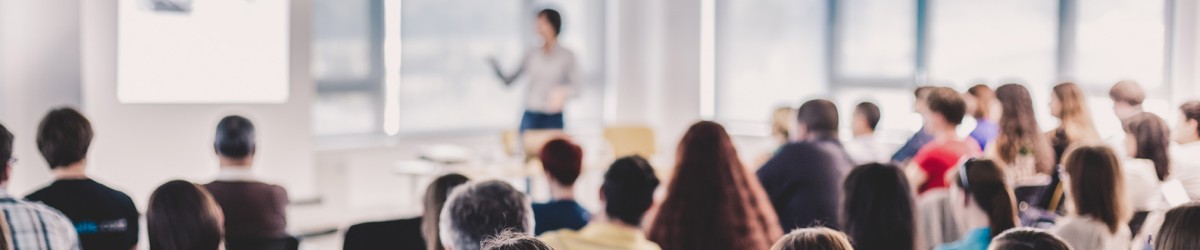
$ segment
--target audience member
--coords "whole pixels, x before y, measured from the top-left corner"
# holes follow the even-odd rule
[[[1159,231],[1154,243],[1154,249],[1196,249],[1200,244],[1200,227],[1200,203],[1192,202],[1174,208],[1168,211],[1165,218],[1164,223]]]
[[[915,249],[916,231],[913,195],[907,180],[902,170],[895,166],[878,163],[860,165],[850,172],[846,179],[844,188],[845,196],[845,211],[843,215],[844,228],[856,248],[862,250],[885,249],[908,250]]]
[[[976,126],[968,135],[978,143],[981,149],[985,149],[989,143],[993,141],[999,133],[999,125],[995,122],[999,120],[1000,112],[996,111],[1000,106],[997,102],[994,91],[987,85],[980,84],[971,87],[967,93],[968,99],[968,103],[974,103],[968,111],[973,116],[976,121]]]
[[[175,180],[166,183],[159,187],[152,193],[146,215],[149,240],[151,250],[214,250],[223,249],[222,244],[224,218],[222,212],[211,195],[201,187],[190,182],[179,180]]]
[[[577,249],[582,250],[595,249],[657,250],[661,247],[647,239],[641,229],[642,220],[646,212],[653,204],[654,193],[659,184],[659,180],[656,176],[654,170],[646,160],[638,156],[628,156],[616,160],[609,168],[604,177],[599,196],[605,211],[594,219],[586,226],[578,231],[567,229],[548,232],[538,238],[558,249]]]
[[[1163,120],[1153,113],[1143,112],[1124,119],[1125,141],[1125,150],[1128,157],[1123,163],[1124,182],[1127,194],[1138,194],[1128,196],[1130,204],[1135,212],[1129,224],[1133,234],[1138,236],[1143,224],[1151,212],[1161,211],[1167,208],[1165,197],[1161,191],[1162,183],[1170,173],[1169,151],[1170,141],[1169,128]]]
[[[426,189],[423,202],[424,208],[423,216],[405,219],[387,221],[363,223],[351,226],[347,231],[343,243],[343,250],[392,249],[408,248],[412,249],[443,250],[444,248],[439,240],[438,231],[438,223],[441,209],[451,189],[467,182],[468,178],[459,174],[446,174],[435,179]]]
[[[902,164],[906,163],[917,154],[917,151],[927,143],[933,139],[932,135],[926,133],[925,128],[921,127],[912,137],[910,137],[900,149],[892,155],[891,162]],[[933,90],[936,87],[926,86],[922,86],[914,89],[914,96],[915,96],[913,108],[914,112],[918,113],[923,119],[927,114],[926,98],[929,91]]]
[[[539,235],[545,232],[564,228],[578,230],[588,223],[590,215],[574,198],[574,185],[582,170],[582,149],[577,145],[564,139],[556,139],[545,143],[539,155],[550,186],[551,200],[546,203],[536,203],[532,205],[536,223],[534,232]]]
[[[1005,172],[1010,176],[1007,178],[1019,186],[1029,182],[1040,182],[1038,181],[1029,181],[1036,176],[1044,176],[1052,173],[1054,164],[1054,153],[1052,147],[1038,126],[1029,91],[1024,86],[1017,84],[1006,84],[996,89],[996,96],[1001,105],[1000,133],[997,137],[994,144],[990,144],[985,154],[990,158],[999,160],[1009,167]]]
[[[927,134],[932,135],[934,139],[921,148],[906,169],[907,175],[919,194],[931,189],[947,187],[945,174],[951,170],[965,157],[975,157],[981,154],[981,149],[977,147],[978,143],[969,137],[964,138],[959,136],[956,129],[961,122],[965,114],[965,104],[960,95],[952,89],[946,88],[935,88],[927,94],[926,102],[928,107],[925,117],[925,130]]]
[[[1174,142],[1179,144],[1170,155],[1173,156],[1171,173],[1174,178],[1180,181],[1186,192],[1192,201],[1200,201],[1200,161],[1194,160],[1196,156],[1200,156],[1200,101],[1190,101],[1183,104],[1179,107],[1181,114],[1177,126],[1172,130]]]
[[[818,99],[806,102],[798,109],[796,126],[794,128],[796,140],[782,148],[779,153],[757,171],[757,176],[766,192],[769,196],[783,230],[788,230],[815,225],[822,225],[834,228],[840,228],[838,221],[842,181],[846,173],[854,166],[838,139],[838,112],[835,104],[827,100]]]
[[[1112,109],[1116,117],[1122,122],[1126,119],[1133,116],[1144,112],[1143,103],[1146,97],[1143,89],[1137,82],[1129,80],[1123,80],[1113,85],[1108,92],[1113,105]],[[1118,155],[1126,155],[1124,144],[1125,143],[1124,134],[1119,131],[1115,133],[1111,133],[1105,140],[1114,150]]]
[[[694,124],[690,127],[678,146],[675,171],[663,200],[649,228],[648,238],[667,250],[742,249],[766,249],[782,234],[774,213],[762,188],[755,177],[746,171],[725,128],[717,123],[705,121]],[[781,155],[790,154],[785,150]]]
[[[956,186],[962,192],[965,205],[958,217],[970,229],[966,235],[958,241],[941,245],[936,248],[940,250],[987,249],[992,239],[1000,233],[1017,226],[1016,210],[1013,195],[1008,187],[1002,161],[970,159],[957,171]]]
[[[544,242],[524,233],[515,232],[510,230],[506,230],[498,235],[487,239],[482,244],[481,250],[552,250],[556,249],[548,245]]]
[[[453,250],[476,250],[481,249],[481,242],[485,239],[497,236],[508,229],[524,234],[532,234],[533,230],[534,220],[529,200],[525,195],[508,184],[500,181],[485,181],[477,183],[468,183],[453,189],[441,212],[439,222],[440,240],[446,249]]]
[[[1059,84],[1054,87],[1050,105],[1051,114],[1060,120],[1058,127],[1046,133],[1046,136],[1050,141],[1055,153],[1054,160],[1056,164],[1061,162],[1066,153],[1066,149],[1072,144],[1082,142],[1100,140],[1099,135],[1094,126],[1087,104],[1086,95],[1076,83],[1067,82]]]
[[[855,249],[850,243],[846,235],[838,231],[824,227],[813,227],[811,228],[803,228],[794,230],[790,233],[784,236],[770,249],[772,250],[851,250]]]
[[[772,132],[772,137],[780,148],[790,142],[791,136],[790,130],[792,125],[791,124],[794,119],[796,110],[793,107],[778,107],[772,114],[771,124]]]
[[[0,123],[0,167],[4,168],[0,170],[0,212],[5,216],[0,216],[0,230],[3,230],[4,245],[10,249],[80,249],[79,236],[71,222],[68,218],[57,210],[38,202],[33,202],[13,197],[7,191],[13,167],[17,161],[13,156],[14,135],[4,126]]]
[[[879,107],[873,103],[869,102],[862,102],[856,106],[852,117],[851,126],[853,138],[844,142],[845,150],[856,164],[878,163],[885,163],[890,162],[890,150],[886,148],[875,136],[876,129],[881,117],[881,113]]]
[[[995,238],[988,249],[991,250],[1072,250],[1071,246],[1067,245],[1064,240],[1044,230],[1033,228],[1016,228],[1005,231]]]
[[[87,156],[94,133],[90,122],[79,112],[71,108],[60,108],[49,111],[38,126],[36,142],[39,150],[51,168],[55,181],[48,186],[28,195],[26,199],[43,203],[60,211],[72,220],[83,249],[130,249],[137,245],[139,234],[139,214],[131,198],[124,193],[113,189],[90,178],[87,174]]]
[[[1078,144],[1063,159],[1064,178],[1067,182],[1067,189],[1074,206],[1074,211],[1070,216],[1060,219],[1052,231],[1076,249],[1129,249],[1132,236],[1125,223],[1127,219],[1125,192],[1123,188],[1123,176],[1119,160],[1108,146],[1100,144]]]
[[[220,169],[214,181],[204,185],[224,212],[228,221],[225,226],[226,247],[231,250],[246,249],[277,249],[283,247],[288,236],[287,232],[286,207],[289,201],[286,190],[282,187],[262,182],[254,173],[252,169],[256,153],[256,128],[249,119],[239,116],[226,116],[217,125],[214,146],[215,152],[219,160]]]

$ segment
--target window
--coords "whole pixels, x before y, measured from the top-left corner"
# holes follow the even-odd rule
[[[1075,70],[1073,77],[1082,85],[1091,89],[1094,94],[1107,93],[1108,87],[1120,80],[1134,80],[1140,83],[1147,91],[1146,109],[1161,114],[1174,117],[1174,111],[1168,106],[1166,85],[1164,81],[1165,31],[1165,13],[1164,0],[1089,0],[1077,2],[1078,9],[1075,59],[1074,57]],[[1105,94],[1091,97],[1093,115],[1103,136],[1121,133],[1120,122],[1111,112],[1111,103]]]
[[[930,37],[928,74],[931,84],[951,86],[961,89],[980,83],[998,84],[1015,82],[1028,84],[1032,88],[1049,87],[1055,76],[1057,43],[1058,5],[1057,1],[1031,0],[999,1],[976,0],[935,1],[931,4],[929,14]]]
[[[882,83],[890,85],[905,85],[912,82],[915,67],[916,33],[916,2],[912,0],[837,0],[836,32],[834,81],[840,83]]]
[[[314,131],[316,135],[373,134],[379,132],[382,96],[380,90],[382,72],[380,66],[382,62],[380,41],[376,38],[380,31],[380,12],[381,0],[315,0],[314,5],[312,71],[318,88],[318,92],[313,111]]]
[[[746,122],[765,124],[771,116],[771,111],[778,106],[794,106],[808,96],[825,92],[826,79],[824,38],[827,8],[824,0],[783,0],[745,1],[724,0],[716,2],[715,48],[716,90],[716,119],[733,123]]]

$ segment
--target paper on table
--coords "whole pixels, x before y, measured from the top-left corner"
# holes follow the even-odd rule
[[[1170,207],[1175,207],[1181,205],[1190,201],[1190,198],[1187,194],[1181,182],[1177,179],[1172,179],[1163,183],[1161,187],[1161,191]]]

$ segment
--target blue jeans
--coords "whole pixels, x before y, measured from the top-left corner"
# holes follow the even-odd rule
[[[564,128],[564,119],[562,113],[556,113],[552,114],[530,111],[525,111],[523,115],[519,129],[522,132],[531,129],[560,129]]]

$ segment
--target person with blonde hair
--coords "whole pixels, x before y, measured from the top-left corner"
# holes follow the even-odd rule
[[[1076,83],[1066,82],[1054,86],[1050,106],[1051,114],[1060,120],[1058,127],[1046,133],[1046,137],[1050,139],[1051,144],[1055,152],[1055,162],[1060,163],[1065,154],[1067,149],[1071,144],[1081,142],[1099,140],[1100,136],[1096,130],[1090,113],[1087,107],[1086,95]]]
[[[771,247],[771,250],[852,250],[855,248],[851,245],[847,236],[841,232],[824,227],[812,227],[794,230],[779,240],[775,245]]]

